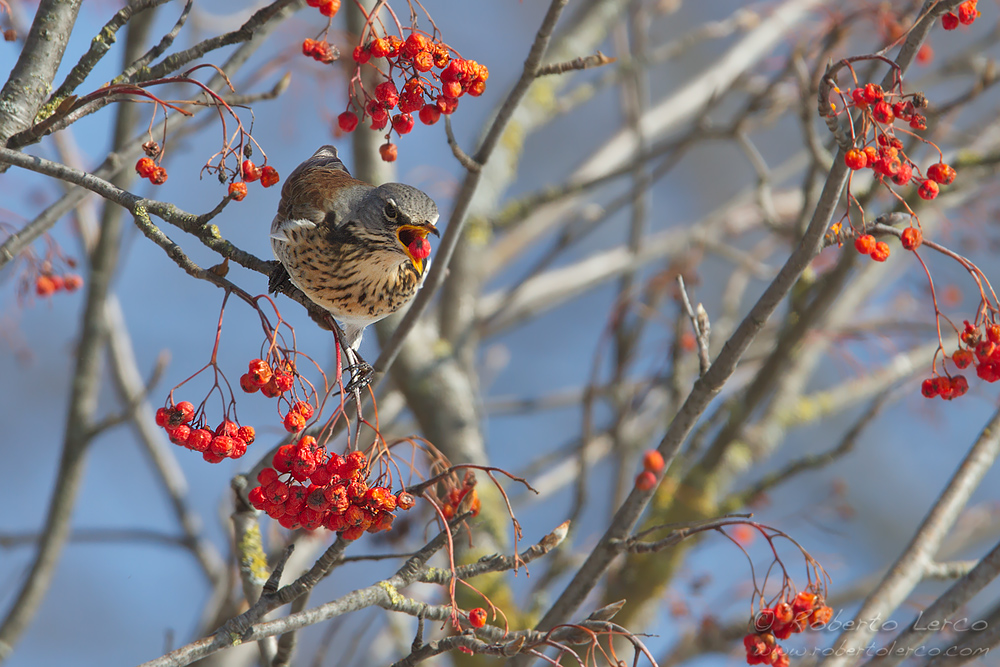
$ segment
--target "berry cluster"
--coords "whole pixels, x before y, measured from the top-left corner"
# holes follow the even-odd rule
[[[34,284],[36,296],[47,297],[58,291],[64,290],[68,292],[73,292],[83,285],[83,280],[79,275],[75,274],[57,275],[50,273],[41,273],[35,280]]]
[[[361,97],[356,94],[353,83],[349,108],[338,116],[338,127],[345,132],[352,132],[359,123],[358,109],[361,119],[370,119],[370,129],[381,130],[391,123],[391,128],[386,135],[387,142],[380,150],[382,159],[390,162],[396,159],[397,151],[395,145],[388,141],[393,129],[400,136],[410,132],[415,124],[413,113],[417,113],[422,123],[429,125],[436,123],[442,114],[455,113],[462,95],[479,96],[484,92],[489,73],[486,67],[472,60],[452,58],[452,49],[445,43],[413,30],[405,41],[394,35],[377,38],[355,48],[352,56],[359,69],[373,58],[384,58],[389,62],[388,74],[383,74],[386,80],[376,86],[373,95],[362,89]],[[402,91],[397,87],[394,77],[397,73],[403,82]],[[393,109],[399,112],[390,117]],[[361,78],[356,73],[355,82]]]
[[[959,336],[961,346],[951,356],[951,360],[958,369],[963,370],[974,365],[978,377],[985,382],[992,383],[1000,380],[1000,325],[993,323],[985,324],[981,327],[966,320],[964,324],[964,329]],[[946,400],[954,399],[967,393],[969,387],[967,379],[963,375],[957,374],[953,376],[949,374],[945,376],[936,376],[923,380],[921,387],[921,393],[928,398],[940,397]]]
[[[858,235],[854,243],[855,248],[859,253],[870,256],[874,261],[884,262],[890,256],[890,249],[887,243],[880,241],[876,241],[874,237],[870,234]]]
[[[262,186],[268,188],[279,182],[280,177],[276,169],[268,165],[258,167],[250,158],[243,160],[241,167],[241,172],[242,180],[233,182],[229,186],[228,193],[231,198],[236,201],[242,201],[247,194],[247,184],[260,180]]]
[[[911,99],[900,98],[892,104],[891,99],[900,96],[896,93],[887,93],[877,84],[869,83],[851,90],[849,105],[861,111],[866,122],[875,129],[876,141],[861,147],[850,148],[845,155],[845,163],[851,170],[871,169],[883,184],[887,178],[900,187],[911,182],[919,183],[918,194],[923,200],[933,200],[938,196],[941,185],[949,185],[954,182],[956,175],[954,168],[940,161],[929,166],[924,177],[915,163],[904,153],[902,141],[894,135],[895,120],[906,121],[913,130],[926,130],[926,117],[916,111],[926,105],[926,100],[917,94]]]
[[[254,393],[259,391],[268,398],[278,398],[293,389],[295,373],[294,366],[286,360],[273,368],[270,364],[262,359],[254,359],[249,362],[248,372],[242,375],[239,380],[241,388],[247,393]],[[307,423],[314,415],[314,406],[310,403],[302,400],[292,403],[290,408],[283,418],[283,426],[289,433],[294,433],[304,430]]]
[[[341,4],[341,0],[307,0],[307,5],[311,7],[318,8],[323,16],[331,18],[339,11]]]
[[[642,491],[647,491],[651,490],[656,486],[657,476],[663,468],[665,464],[663,457],[657,450],[648,450],[643,457],[643,466],[644,470],[636,477],[635,486]]]
[[[148,180],[155,185],[160,185],[166,182],[168,175],[166,171],[162,166],[158,166],[151,157],[146,156],[139,159],[136,164],[135,169],[139,176]]]
[[[442,513],[447,520],[451,519],[459,512],[459,507],[464,501],[468,501],[466,506],[467,510],[471,512],[473,516],[477,516],[481,508],[481,502],[476,491],[473,484],[463,484],[463,486],[449,490],[442,506]]]
[[[170,407],[162,407],[157,410],[155,417],[156,424],[164,428],[171,442],[179,446],[202,453],[204,460],[216,464],[227,458],[238,459],[246,453],[248,445],[252,444],[255,438],[255,429],[250,426],[242,426],[228,419],[224,419],[213,431],[205,427],[204,413],[197,415],[192,402],[182,401]]]
[[[798,593],[791,601],[786,598],[774,606],[762,608],[753,621],[753,632],[745,636],[743,641],[746,652],[746,660],[749,665],[766,664],[776,667],[788,667],[789,659],[787,654],[777,641],[786,639],[794,633],[802,632],[808,627],[818,627],[827,624],[833,616],[833,611],[829,606],[825,605],[821,596],[814,592],[805,591]]]
[[[942,16],[942,25],[945,30],[955,30],[960,24],[965,25],[971,25],[981,14],[977,8],[977,0],[968,0],[959,5],[957,13],[949,12]]]
[[[296,442],[280,447],[272,459],[272,467],[265,468],[257,476],[258,486],[251,490],[248,497],[252,505],[278,521],[284,528],[312,530],[322,527],[339,532],[344,539],[356,540],[366,531],[373,533],[391,529],[396,508],[407,510],[415,505],[415,497],[404,491],[393,495],[387,487],[367,484],[368,460],[364,453],[355,450],[345,457],[330,453],[311,436],[304,436]]]
[[[339,58],[339,51],[335,47],[325,40],[315,40],[307,38],[303,41],[302,48],[302,54],[324,64],[330,64]]]

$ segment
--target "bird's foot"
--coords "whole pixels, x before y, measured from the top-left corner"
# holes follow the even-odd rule
[[[374,370],[372,366],[358,356],[357,362],[344,369],[351,374],[351,380],[345,388],[345,393],[350,392],[359,395],[360,391],[369,385],[372,381],[374,374]]]
[[[292,285],[290,277],[284,265],[280,262],[275,260],[270,263],[272,264],[269,279],[268,292],[271,293],[283,292],[288,287]]]

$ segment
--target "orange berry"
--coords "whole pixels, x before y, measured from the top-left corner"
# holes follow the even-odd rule
[[[392,143],[386,143],[381,146],[379,150],[382,160],[386,162],[393,162],[397,159],[398,151],[397,146]]]
[[[64,285],[66,290],[70,292],[74,291],[83,285],[83,280],[78,274],[67,274],[64,279]]]
[[[167,181],[168,175],[164,167],[156,167],[152,174],[149,176],[149,180],[155,185],[161,185]]]
[[[486,624],[487,616],[486,610],[482,608],[475,608],[469,612],[468,616],[470,624],[471,625],[476,628],[481,628]]]
[[[958,6],[958,19],[961,24],[966,25],[970,25],[980,16],[980,12],[976,9],[977,0],[967,0],[967,1]]]
[[[854,242],[854,246],[859,253],[866,255],[870,255],[875,248],[876,244],[875,238],[869,234],[864,234],[856,238]]]
[[[920,229],[915,227],[909,227],[902,232],[901,240],[903,248],[907,250],[914,250],[922,244],[922,233]]]
[[[40,275],[35,282],[35,291],[38,296],[48,296],[56,291],[56,286],[54,281],[51,276],[45,275]]]
[[[851,170],[860,170],[867,166],[868,162],[867,156],[865,152],[856,148],[851,148],[845,155],[845,163]]]
[[[261,174],[259,168],[251,160],[247,159],[242,162],[241,171],[243,178],[246,182],[253,182],[259,179]]]
[[[370,46],[370,50],[371,56],[378,58],[382,58],[389,54],[391,47],[389,41],[383,38],[378,38],[373,41]]]
[[[887,260],[890,254],[890,248],[885,242],[879,241],[876,244],[870,255],[872,259],[879,262],[883,262]]]
[[[643,466],[644,470],[656,473],[660,472],[663,468],[665,464],[663,457],[657,450],[648,450],[643,457]]]
[[[154,161],[148,157],[143,157],[138,160],[135,167],[136,172],[143,178],[148,178],[152,175],[156,168]]]
[[[228,191],[229,197],[236,201],[242,201],[247,194],[247,188],[246,183],[241,181],[242,182],[234,182],[229,185]]]
[[[876,122],[887,125],[892,124],[895,119],[895,115],[890,105],[883,100],[881,100],[875,104],[872,110],[872,116]]]
[[[426,125],[434,125],[440,118],[441,112],[436,105],[430,104],[426,104],[419,110],[419,117],[422,123]]]

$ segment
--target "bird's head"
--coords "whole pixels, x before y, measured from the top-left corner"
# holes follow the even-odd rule
[[[368,232],[387,240],[391,238],[393,242],[392,246],[411,261],[419,274],[423,273],[425,259],[430,255],[430,245],[426,237],[430,234],[441,236],[435,225],[439,217],[437,206],[424,192],[405,184],[386,183],[368,192],[358,209],[358,220]]]

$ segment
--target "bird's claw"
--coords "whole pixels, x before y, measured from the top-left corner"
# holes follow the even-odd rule
[[[345,388],[345,393],[357,393],[371,383],[374,375],[374,370],[372,366],[362,359],[358,358],[358,362],[344,369],[351,374],[351,380]]]

